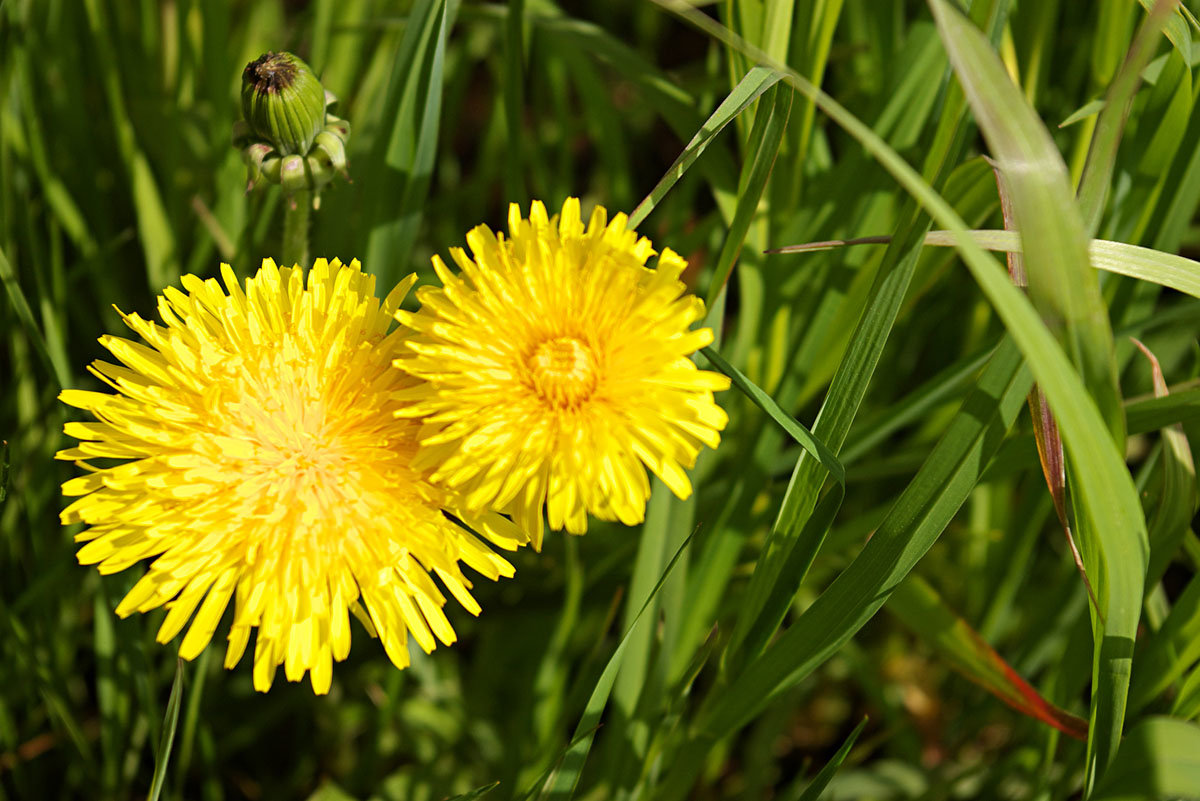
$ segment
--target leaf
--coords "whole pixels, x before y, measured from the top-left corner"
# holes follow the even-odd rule
[[[1088,745],[1088,786],[1105,771],[1120,741],[1147,560],[1146,528],[1137,494],[1124,463],[1125,424],[1118,387],[1111,329],[1094,270],[1090,269],[1084,225],[1071,197],[1067,170],[1050,136],[982,34],[945,0],[931,0],[930,4],[950,58],[1000,168],[1013,203],[1028,274],[1030,296],[1050,331],[1065,347],[1082,380],[1082,387],[1057,382],[1037,363],[1059,361],[1059,349],[1032,345],[1022,347],[1058,421],[1067,449],[1077,510],[1076,528],[1101,604],[1096,630],[1091,724]],[[1013,304],[999,303],[998,308],[1009,330],[1019,340],[1030,328],[1046,331],[1034,321],[1018,322]],[[1065,360],[1058,371],[1074,372]]]
[[[780,80],[782,74],[767,68],[757,66],[748,71],[692,138],[661,179],[630,215],[628,224],[631,229],[639,226],[668,192],[705,150],[711,141],[733,120],[748,108],[764,93]]]
[[[641,616],[649,608],[693,537],[693,531],[673,556],[604,668],[587,702],[572,739],[572,743],[565,752],[550,787],[546,788],[538,797],[558,801],[571,798],[576,788],[593,741],[631,639],[631,634]],[[529,795],[533,794],[541,782],[529,790]]]
[[[152,781],[148,796],[148,801],[157,801],[162,791],[176,731],[182,699],[184,664],[183,658],[177,658],[175,675],[164,718],[161,739],[155,757],[155,767]]]
[[[792,90],[785,86],[773,86],[764,99],[764,108],[756,116],[749,140],[754,149],[744,168],[739,184],[735,212],[717,261],[705,301],[707,307],[711,307],[724,287],[744,242],[751,223],[757,214],[765,186],[780,148],[791,105]]]
[[[799,796],[796,801],[817,801],[825,789],[845,760],[856,741],[868,722],[868,718],[864,717],[849,734],[832,758],[827,762]]]
[[[923,465],[853,561],[777,639],[727,686],[709,698],[697,721],[698,739],[704,742],[727,734],[749,720],[771,700],[806,677],[848,641],[870,619],[933,543],[966,499],[1024,403],[1032,379],[1022,367],[1023,361],[1012,340],[1005,339]]]
[[[1091,797],[1092,801],[1137,801],[1169,798],[1200,799],[1200,726],[1166,717],[1151,717],[1133,727],[1123,742],[1108,772]]]
[[[1120,242],[1104,240],[1091,240],[1089,247],[1090,260],[1094,268],[1151,282],[1200,298],[1200,262],[1170,253]],[[988,250],[1004,252],[1020,252],[1022,248],[1019,234],[1013,231],[993,230],[972,230],[967,232],[978,246]],[[768,253],[792,253],[822,250],[843,246],[866,244],[885,244],[891,237],[876,236],[844,240],[839,240],[773,248]],[[929,246],[957,247],[958,235],[951,231],[929,231],[923,243]]]
[[[1175,9],[1179,0],[1158,0],[1139,29],[1117,74],[1111,83],[1093,133],[1079,188],[1079,208],[1087,235],[1091,236],[1098,228],[1114,170],[1118,148],[1141,77],[1142,72],[1154,54],[1154,45],[1161,33],[1164,23]]]
[[[1162,492],[1150,525],[1148,536],[1150,555],[1146,579],[1147,592],[1159,582],[1187,532],[1196,510],[1197,495],[1195,467],[1190,447],[1182,426],[1177,424],[1161,430],[1163,445],[1162,472]],[[1151,363],[1155,397],[1160,398],[1169,397],[1169,392],[1158,359],[1143,343],[1136,339],[1130,338]]]
[[[380,278],[381,284],[391,286],[408,263],[421,220],[435,160],[441,109],[446,46],[458,5],[458,0],[420,0],[411,11],[400,47],[394,62],[390,81],[383,107],[391,125],[378,140],[381,151],[373,161],[386,164],[387,170],[372,176],[365,192],[373,216],[366,247],[366,267]]]
[[[952,611],[929,583],[918,575],[912,574],[893,591],[886,608],[906,626],[916,633],[956,670],[1019,712],[1047,724],[1076,739],[1086,740],[1088,726],[1086,721],[1059,708],[1045,699],[1016,672],[968,623]]]

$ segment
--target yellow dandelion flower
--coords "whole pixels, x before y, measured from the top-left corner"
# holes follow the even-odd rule
[[[607,220],[605,209],[597,207],[585,229],[577,199],[569,199],[553,221],[541,202],[533,202],[528,220],[514,204],[509,210],[509,239],[480,225],[466,236],[474,258],[457,248],[450,251],[461,272],[456,277],[436,255],[432,261],[443,286],[419,288],[420,311],[398,313],[400,321],[418,332],[406,344],[411,353],[395,364],[424,381],[405,394],[413,403],[400,414],[424,417],[418,463],[434,469],[434,479],[462,492],[471,508],[505,509],[540,545],[544,507],[551,528],[585,533],[588,514],[633,525],[643,520],[650,489],[646,467],[682,499],[692,491],[685,469],[694,466],[701,444],[716,448],[727,418],[712,394],[729,386],[726,376],[698,370],[688,356],[713,341],[711,329],[689,329],[705,313],[702,300],[687,294],[680,277],[687,262],[666,248],[652,270],[645,263],[655,253],[649,240],[628,229],[624,213]]]
[[[419,425],[394,414],[414,380],[390,366],[410,331],[388,328],[415,275],[398,285],[380,306],[372,278],[353,263],[319,260],[308,273],[267,262],[242,288],[228,265],[221,265],[225,284],[188,275],[158,299],[163,325],[126,313],[123,320],[146,344],[106,335],[101,342],[121,364],[96,361],[90,369],[117,393],[67,390],[60,397],[65,403],[90,411],[99,422],[68,422],[65,433],[81,442],[57,457],[77,461],[88,473],[63,484],[64,496],[80,496],[62,512],[62,523],[86,523],[78,558],[107,575],[156,557],[116,610],[121,616],[165,606],[168,610],[157,640],[169,642],[192,620],[179,651],[191,660],[207,646],[231,598],[236,599],[225,662],[230,668],[242,658],[252,628],[257,627],[253,674],[255,689],[267,691],[280,664],[290,682],[309,674],[315,693],[329,691],[333,660],[345,660],[350,648],[349,612],[355,613],[399,668],[408,665],[407,634],[426,652],[456,639],[443,608],[446,600],[431,574],[473,615],[480,611],[459,562],[492,579],[513,574],[513,568],[482,541],[443,515],[447,509],[492,544],[511,551],[528,539],[514,524],[497,514],[463,512],[454,494],[430,482],[428,472],[414,466]]]

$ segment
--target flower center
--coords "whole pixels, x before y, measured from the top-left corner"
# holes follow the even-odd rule
[[[557,408],[566,408],[575,406],[588,398],[594,391],[598,382],[598,372],[596,362],[591,350],[584,342],[572,337],[558,337],[541,342],[534,350],[528,362],[534,390],[550,405]]]

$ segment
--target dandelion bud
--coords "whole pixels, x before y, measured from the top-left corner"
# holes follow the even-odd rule
[[[268,52],[246,66],[243,75],[241,95],[243,114],[246,122],[257,137],[270,143],[282,155],[306,155],[326,123],[326,92],[307,64],[293,54]]]

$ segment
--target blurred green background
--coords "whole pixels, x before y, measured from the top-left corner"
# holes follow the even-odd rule
[[[153,643],[162,612],[120,620],[111,611],[140,571],[103,578],[76,563],[71,531],[58,525],[59,486],[76,468],[53,460],[69,412],[55,400],[60,387],[97,387],[83,367],[103,354],[96,337],[123,328],[113,307],[150,316],[155,295],[185,272],[211,277],[225,260],[243,276],[280,251],[282,200],[276,186],[246,193],[245,167],[230,141],[243,65],[267,50],[289,49],[309,61],[352,125],[349,182],[325,190],[310,238],[313,256],[358,258],[388,286],[455,245],[479,222],[503,229],[509,203],[582,201],[632,212],[697,134],[707,146],[638,228],[688,258],[694,291],[713,300],[718,350],[791,415],[826,439],[846,467],[846,496],[831,525],[817,522],[835,487],[769,415],[733,389],[719,399],[732,418],[719,451],[702,457],[688,502],[657,489],[643,528],[594,524],[585,538],[550,536],[541,554],[517,554],[515,579],[476,584],[483,615],[449,611],[461,640],[397,672],[360,628],[327,698],[281,680],[266,696],[252,691],[248,661],[227,673],[209,652],[185,668],[163,799],[440,799],[492,785],[487,799],[522,798],[558,765],[548,798],[800,799],[821,767],[837,768],[827,799],[1080,798],[1085,783],[1086,747],[987,693],[1014,687],[982,641],[1053,704],[1088,718],[1094,649],[1088,601],[1047,490],[1021,388],[997,418],[959,409],[985,369],[998,369],[1004,323],[951,248],[912,249],[930,221],[854,136],[785,84],[743,81],[761,60],[813,79],[918,170],[971,227],[1004,228],[994,179],[927,4],[900,0],[734,0],[702,4],[699,13],[741,37],[725,43],[657,2],[397,1],[4,0],[0,7],[0,535],[0,798],[145,798],[152,780],[176,667],[175,646]],[[1125,731],[1154,716],[1117,759],[1138,779],[1133,797],[1200,796],[1155,737],[1194,745],[1200,704],[1200,543],[1191,529],[1197,494],[1188,438],[1163,439],[1157,430],[1179,421],[1196,441],[1200,303],[1181,291],[1110,275],[1101,279],[1130,434],[1124,449],[1151,528],[1151,558]],[[1097,128],[1097,104],[1117,76],[1146,10],[1136,0],[975,0],[969,12],[1043,121],[1077,182]],[[1156,35],[1115,161],[1097,235],[1170,253],[1196,254],[1200,169],[1192,20],[1174,11],[1172,41]],[[617,653],[621,668],[585,762],[563,757],[605,667]],[[886,234],[905,244],[766,256],[772,246]],[[968,459],[933,450],[939,440],[967,448],[957,425],[975,419],[993,427]],[[1158,357],[1174,400],[1152,401],[1151,369],[1126,336],[1137,335]],[[632,622],[684,541],[688,544],[637,627]],[[922,514],[888,512],[903,492]],[[870,720],[848,752],[837,751],[865,715]],[[890,544],[863,546],[883,523]],[[828,606],[810,606],[840,576]],[[784,673],[754,673],[764,655]],[[851,571],[871,562],[877,581]]]

